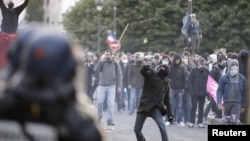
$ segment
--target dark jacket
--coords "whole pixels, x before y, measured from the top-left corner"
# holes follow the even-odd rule
[[[171,81],[170,85],[171,87],[171,89],[178,90],[185,89],[185,86],[186,74],[185,70],[183,66],[181,66],[181,56],[178,54],[176,54],[173,58],[173,63],[170,67],[170,72],[168,76],[168,77]],[[180,64],[176,64],[175,60],[180,59]]]
[[[198,35],[202,34],[199,22],[197,21],[198,22],[194,23],[191,22],[187,28],[187,33],[188,37],[191,37],[193,35]]]
[[[188,81],[188,89],[190,93],[191,96],[207,96],[208,93],[207,92],[206,86],[209,73],[209,70],[205,67],[198,68],[197,66],[197,68],[193,68],[190,73]]]
[[[247,61],[249,56],[249,52],[248,51],[243,49],[244,50],[240,50],[238,57],[239,67],[239,73],[243,75],[245,77],[247,77]]]
[[[128,84],[132,86],[134,88],[142,88],[143,86],[144,81],[144,77],[141,75],[140,71],[143,66],[142,64],[138,64],[134,63],[131,65],[130,66],[128,70]]]
[[[228,74],[224,74],[219,81],[219,85],[217,91],[217,98],[218,104],[222,104],[222,98],[224,102],[230,102],[230,92],[231,84],[230,79]],[[237,98],[237,102],[241,104],[241,106],[245,108],[246,106],[246,97],[247,87],[246,89],[247,84],[246,79],[242,74],[237,74],[239,75],[238,90]]]
[[[143,67],[140,71],[144,78],[144,82],[142,94],[137,112],[149,112],[152,108],[156,107],[160,109],[161,111],[162,107],[164,107],[166,111],[165,112],[167,113],[162,112],[162,114],[167,114],[168,116],[172,116],[172,110],[170,102],[169,93],[169,86],[168,79],[163,80],[161,79],[160,78],[154,70]]]
[[[28,5],[29,1],[30,0],[25,0],[21,5],[15,8],[11,9],[7,8],[4,3],[3,0],[0,0],[0,6],[2,14],[3,17],[1,26],[2,30],[2,32],[11,33],[13,33],[17,31],[18,26],[18,22],[19,16],[21,13],[25,8]]]
[[[213,66],[212,69],[209,74],[210,74],[211,77],[217,82],[219,82],[219,80],[222,75],[221,71],[223,71],[219,68],[218,64],[217,64]]]
[[[128,85],[128,72],[130,65],[129,67],[129,63],[125,64],[121,62],[119,63],[122,73],[122,77],[123,75],[122,80],[122,84],[123,88],[126,88]]]

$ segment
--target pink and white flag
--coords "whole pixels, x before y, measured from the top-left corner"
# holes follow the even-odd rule
[[[207,87],[206,85],[207,89],[207,90],[211,97],[213,98],[216,103],[217,103],[217,94],[218,84],[209,74],[207,82]]]

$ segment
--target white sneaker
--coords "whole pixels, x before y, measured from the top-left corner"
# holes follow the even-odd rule
[[[203,124],[199,123],[198,126],[198,128],[205,128],[205,126]]]
[[[180,122],[176,125],[179,126],[184,127],[185,125],[185,123],[184,122]]]
[[[192,123],[191,122],[188,126],[189,128],[194,127],[194,124]]]
[[[169,126],[171,123],[168,121],[166,121],[165,124],[165,126]]]

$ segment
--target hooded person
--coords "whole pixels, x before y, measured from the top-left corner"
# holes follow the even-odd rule
[[[246,50],[240,50],[238,57],[239,67],[239,73],[240,73],[244,76],[246,77],[247,75],[247,61],[249,56],[249,52]]]
[[[128,101],[129,107],[129,115],[133,115],[133,114],[137,108],[138,107],[140,98],[142,94],[142,90],[144,81],[144,79],[140,72],[140,71],[144,64],[143,59],[143,57],[141,53],[136,53],[134,63],[130,64],[128,68],[127,74],[122,76],[124,77],[123,78],[127,77],[128,81],[128,88],[130,93]]]
[[[155,70],[154,70],[147,65],[144,65],[140,71],[140,72],[144,78],[144,82],[142,94],[137,112],[134,130],[136,135],[137,141],[144,141],[146,140],[141,131],[144,123],[147,117],[152,117],[157,124],[160,130],[162,141],[169,141],[168,137],[162,116],[167,114],[169,118],[169,122],[173,123],[172,122],[173,118],[172,110],[170,102],[169,93],[170,88],[169,87],[169,82],[167,78],[166,78],[169,73],[169,69],[167,65],[160,65],[156,66]]]
[[[199,69],[206,68],[207,68],[205,64],[205,60],[206,62],[205,58],[201,57],[198,58],[197,66]]]
[[[181,67],[182,61],[181,55],[177,53],[173,57],[173,62],[171,66],[170,67],[170,71],[168,77],[171,80],[170,85],[171,89],[171,93],[170,98],[172,103],[172,107],[176,109],[173,109],[175,118],[178,126],[180,126],[184,127],[185,125],[184,121],[183,123],[183,119],[182,112],[183,114],[182,108],[183,101],[182,103],[183,96],[184,92],[185,94],[186,83],[186,79],[187,73],[184,67],[182,65]],[[164,124],[168,125],[168,121]]]
[[[247,79],[247,64],[249,56],[249,52],[247,50],[243,49],[241,50],[240,51],[238,55],[238,59],[237,59],[239,63],[239,73],[246,77]],[[240,117],[240,121],[244,123],[245,121],[245,113],[241,113]]]
[[[246,79],[243,75],[239,73],[239,64],[237,60],[238,59],[233,59],[228,62],[228,71],[226,75],[223,75],[219,81],[219,85],[217,91],[217,100],[218,108],[221,109],[224,107],[224,114],[227,121],[227,124],[237,124],[240,116],[240,113],[244,113],[245,112],[246,100]]]
[[[205,60],[203,57],[199,57],[198,61],[197,62],[197,67],[192,69],[189,76],[187,86],[188,84],[188,91],[190,92],[191,98],[191,104],[192,104],[191,108],[190,123],[188,126],[189,127],[194,127],[195,123],[196,111],[198,107],[198,115],[197,126],[200,128],[204,128],[203,121],[203,112],[205,100],[207,93],[206,87],[208,75],[209,75],[209,71],[206,65],[205,64]]]

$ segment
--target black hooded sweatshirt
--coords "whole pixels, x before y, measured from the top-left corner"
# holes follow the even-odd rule
[[[186,80],[185,82],[186,75],[184,67],[181,66],[181,61],[182,63],[181,56],[179,54],[175,54],[177,55],[174,55],[173,59],[173,63],[170,67],[170,72],[168,76],[169,79],[171,80],[170,85],[171,89],[176,90],[186,89],[185,88],[185,84]],[[179,59],[180,59],[180,63],[178,64],[176,64],[176,60]]]

